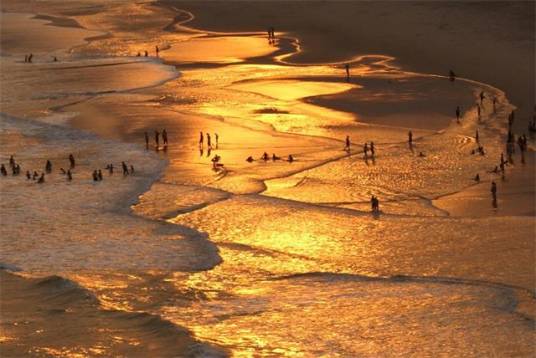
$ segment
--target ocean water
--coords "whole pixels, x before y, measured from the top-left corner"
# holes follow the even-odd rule
[[[196,14],[150,3],[83,1],[72,7],[53,1],[34,5],[8,3],[2,17],[1,95],[0,162],[7,165],[11,154],[22,167],[22,175],[0,177],[0,252],[2,296],[1,356],[270,356],[531,356],[534,352],[534,217],[528,214],[533,201],[522,201],[529,209],[517,214],[493,209],[490,197],[485,215],[465,214],[463,198],[497,180],[507,194],[515,189],[509,180],[533,167],[521,165],[518,152],[507,168],[506,180],[491,172],[503,151],[508,115],[515,107],[501,89],[465,78],[452,83],[440,75],[406,71],[387,55],[356,56],[352,60],[352,79],[347,83],[340,63],[293,65],[291,55],[300,51],[298,39],[282,33],[275,44],[268,43],[263,32],[212,32],[187,27]],[[52,160],[53,171],[42,186],[24,176],[26,170],[43,172],[46,160]],[[154,129],[166,128],[171,142],[166,149],[153,146]],[[59,172],[72,152],[77,160],[71,183]],[[379,196],[381,213],[370,215],[370,195]],[[375,141],[375,158],[363,154],[363,143]],[[33,18],[31,12],[56,16],[52,24]],[[487,92],[480,119],[476,113],[479,92]],[[198,143],[200,132],[211,134],[212,148]],[[120,162],[135,166],[134,174],[123,176]],[[21,61],[31,47],[36,59],[32,65]],[[460,124],[453,118],[456,104],[464,110]],[[92,172],[101,168],[104,180],[93,182]],[[223,165],[214,170],[212,159],[218,154]],[[350,151],[344,151],[345,135],[352,137]],[[470,154],[481,143],[487,155]],[[150,146],[144,146],[144,132],[150,134]],[[112,175],[104,167],[112,162],[116,169]],[[460,195],[445,205],[440,198]],[[479,172],[482,182],[477,186],[472,178]],[[534,190],[527,186],[523,195],[529,197]],[[490,101],[495,96],[498,100],[495,112]],[[415,143],[406,143],[411,129]],[[155,58],[154,45],[162,50]],[[61,61],[49,59],[53,52]]]

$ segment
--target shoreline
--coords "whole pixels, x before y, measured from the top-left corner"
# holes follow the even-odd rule
[[[67,273],[65,280],[79,281],[83,287],[85,274],[88,288],[100,302],[99,311],[108,311],[107,307],[117,307],[117,316],[128,315],[129,310],[136,311],[132,319],[149,320],[152,334],[160,338],[161,333],[158,327],[152,327],[154,321],[165,322],[168,329],[177,331],[187,327],[191,339],[204,347],[198,354],[223,355],[222,350],[227,354],[237,348],[232,339],[226,340],[227,334],[233,335],[228,328],[238,321],[237,327],[241,329],[240,322],[241,316],[245,319],[258,317],[262,319],[272,311],[279,312],[277,306],[262,307],[264,297],[260,288],[258,299],[254,294],[262,285],[256,284],[245,285],[236,291],[232,285],[239,285],[259,277],[262,284],[275,280],[301,280],[304,276],[317,284],[317,272],[299,273],[309,267],[298,260],[311,260],[310,267],[317,260],[318,271],[325,268],[332,269],[318,276],[339,274],[338,278],[348,278],[344,275],[359,277],[358,282],[377,281],[381,283],[386,282],[408,281],[408,286],[417,288],[410,294],[419,296],[424,292],[428,300],[438,288],[434,284],[447,286],[461,282],[460,286],[467,285],[471,290],[477,281],[491,286],[490,292],[501,286],[502,293],[497,293],[500,309],[524,317],[526,321],[535,322],[532,311],[526,314],[519,306],[532,305],[531,297],[525,301],[527,291],[533,292],[533,287],[525,287],[530,273],[525,272],[524,266],[511,260],[517,257],[521,261],[526,259],[526,252],[530,245],[524,241],[518,244],[519,254],[508,253],[502,260],[506,264],[503,271],[496,271],[493,264],[486,263],[480,255],[470,250],[488,249],[487,242],[493,249],[498,250],[504,247],[501,241],[504,234],[493,233],[490,237],[484,237],[483,243],[471,244],[478,234],[478,228],[496,225],[502,220],[523,224],[530,216],[501,215],[498,220],[492,215],[486,216],[483,221],[473,221],[482,218],[469,216],[465,212],[460,215],[434,216],[428,224],[439,231],[446,230],[439,238],[425,236],[426,215],[407,215],[386,213],[374,218],[368,212],[336,203],[335,207],[300,199],[289,199],[282,196],[272,197],[264,194],[269,188],[266,183],[277,178],[285,179],[327,166],[328,163],[340,161],[345,158],[350,161],[356,161],[362,154],[359,149],[348,155],[333,156],[339,140],[332,138],[307,142],[309,146],[314,142],[319,147],[314,149],[327,151],[326,158],[320,159],[312,155],[304,160],[316,161],[314,165],[309,162],[300,163],[301,158],[294,164],[293,171],[289,172],[288,168],[279,169],[283,174],[266,179],[270,171],[261,166],[249,168],[240,177],[240,171],[246,166],[229,167],[230,171],[224,180],[231,178],[226,186],[217,184],[218,177],[213,182],[187,185],[179,181],[184,172],[174,171],[176,167],[183,166],[210,165],[208,157],[201,154],[202,159],[197,158],[197,153],[191,154],[195,161],[188,162],[178,155],[174,162],[172,155],[163,157],[162,153],[155,154],[150,150],[145,150],[137,138],[145,129],[135,115],[147,113],[151,120],[146,123],[151,128],[168,128],[166,123],[177,122],[193,122],[194,134],[197,135],[198,126],[204,129],[207,125],[203,122],[196,122],[200,117],[207,118],[211,130],[225,127],[229,131],[237,131],[238,124],[222,119],[220,128],[212,124],[217,122],[216,118],[208,115],[204,117],[194,111],[181,113],[170,110],[164,117],[162,107],[151,113],[152,106],[166,106],[166,103],[159,103],[156,94],[171,93],[174,85],[178,87],[185,81],[193,79],[176,76],[176,83],[171,79],[154,85],[85,98],[80,106],[67,104],[54,108],[49,108],[53,113],[71,115],[63,110],[84,112],[89,119],[96,116],[101,121],[108,123],[106,115],[119,117],[117,123],[112,122],[111,129],[115,130],[114,125],[118,123],[122,126],[117,129],[123,132],[112,138],[73,126],[74,117],[67,120],[68,127],[59,126],[48,133],[46,128],[38,131],[41,135],[34,138],[23,129],[17,145],[22,146],[23,163],[34,154],[35,166],[39,166],[44,157],[39,149],[45,149],[44,155],[48,158],[51,152],[58,157],[52,157],[55,165],[67,151],[62,133],[66,133],[71,146],[84,153],[88,152],[88,156],[81,156],[81,172],[75,175],[84,175],[83,183],[73,183],[78,186],[72,189],[53,178],[37,191],[36,184],[31,184],[23,195],[12,192],[8,197],[6,206],[12,210],[14,219],[27,223],[28,227],[15,223],[14,229],[19,236],[8,237],[10,244],[33,238],[33,232],[39,232],[39,244],[33,243],[28,247],[11,249],[15,261],[3,266],[17,266],[25,268],[19,261],[32,260],[39,261],[39,257],[46,257],[45,262],[37,262],[36,267],[24,270],[22,274],[48,273]],[[132,177],[117,179],[118,173],[113,177],[107,177],[101,184],[91,183],[90,175],[91,169],[98,165],[104,165],[103,160],[117,162],[126,157],[128,161],[135,160],[136,172],[141,178]],[[393,234],[397,223],[412,226],[416,233],[415,237],[423,239],[421,243],[414,240],[411,233],[398,234],[397,239],[392,242],[394,249],[387,248],[387,244],[380,242],[385,238],[381,225],[383,216],[388,233]],[[356,241],[344,251],[344,245],[336,246],[329,236],[333,228],[337,228],[336,234],[346,239],[357,239],[349,234],[352,226],[358,230],[371,230],[362,241]],[[460,127],[451,121],[448,127],[440,132],[448,132],[471,143],[471,138],[464,132],[466,126],[472,130],[476,122],[475,118],[467,118]],[[274,141],[277,136],[277,143],[307,136],[303,134],[290,134],[284,131],[279,131],[272,126],[274,132],[258,130],[262,135]],[[417,260],[413,262],[408,256],[411,251],[404,251],[400,242],[407,240],[410,250],[412,245],[415,250],[423,243],[432,247],[437,238],[441,243],[436,252],[433,247],[422,249]],[[277,275],[279,271],[270,265],[278,266],[276,260],[297,261],[296,267],[290,264],[289,268],[281,267],[281,271],[294,269],[297,273],[285,276]],[[434,205],[436,201],[470,191],[475,185],[470,185],[452,194],[445,194],[435,198],[429,198],[423,194],[437,210],[446,210]],[[107,106],[106,100],[113,102],[118,100],[118,95],[129,93],[124,102],[113,103],[119,107],[125,103],[132,106],[113,114],[113,107]],[[350,261],[334,261],[329,264],[321,254],[323,250],[332,254],[339,252],[341,257],[346,255],[350,256]],[[121,281],[120,277],[92,281],[92,276],[111,274],[116,272],[119,277],[124,270],[125,275],[132,275],[132,281]],[[51,127],[50,124],[18,119],[13,126],[42,127]],[[436,254],[440,261],[425,265],[420,276],[419,260],[431,254]],[[252,193],[247,192],[251,183],[241,181],[244,177],[261,184],[265,189]],[[450,269],[446,259],[449,249],[454,258],[451,265],[460,267],[466,264],[470,267],[465,272],[463,268]],[[238,150],[224,141],[220,150],[224,153],[236,151],[243,155],[244,149]],[[189,151],[195,151],[195,136],[180,143]],[[388,263],[383,267],[365,262],[361,264],[360,258],[366,258],[367,254],[376,261]],[[489,128],[490,133],[502,132],[504,125],[504,119]],[[403,257],[400,266],[389,266],[390,255]],[[53,249],[72,246],[82,244],[74,253],[59,250],[59,254]],[[263,236],[262,228],[257,232],[249,226],[251,222],[267,227],[266,233],[271,233]],[[47,221],[47,228],[39,231],[40,223],[32,222],[33,216]],[[120,117],[136,106],[144,108],[131,117]],[[266,220],[258,220],[253,206],[259,206]],[[145,290],[163,294],[159,298],[162,302],[151,302],[153,292],[147,294]],[[204,318],[198,321],[187,315],[192,315],[189,305]],[[491,87],[504,97],[504,107],[512,106],[508,101],[506,94],[499,89]],[[368,276],[379,272],[392,279],[372,279]],[[9,126],[11,119],[5,120],[6,115],[2,114],[0,122],[2,127]],[[461,253],[450,244],[451,239],[462,244]],[[490,306],[496,309],[493,303],[480,303],[475,299],[475,307]],[[188,190],[201,192],[202,198],[188,196]],[[2,181],[2,187],[10,186],[14,179],[9,177]],[[330,227],[325,227],[317,213],[326,216],[330,221],[326,221]],[[62,217],[52,217],[51,212],[69,211]],[[158,60],[162,66],[173,67],[178,74],[180,66],[171,66],[162,60]],[[89,262],[71,263],[76,259],[74,255],[79,255]],[[69,228],[74,225],[83,228],[81,235]],[[423,137],[415,140],[419,151],[421,147],[421,142],[428,139]],[[385,250],[385,256],[379,255],[377,247],[371,248],[374,244]],[[136,186],[124,184],[126,180],[137,179]],[[68,239],[64,241],[58,240],[54,233],[59,233]],[[217,332],[213,340],[209,333],[211,329],[216,332],[221,331],[221,339]],[[289,241],[286,235],[297,235],[295,243]],[[28,137],[38,142],[29,149]],[[236,304],[241,308],[235,312],[227,306]],[[255,301],[252,312],[248,311],[250,300]],[[211,349],[215,343],[221,343],[222,348]],[[86,122],[97,126],[101,123],[97,120]],[[311,225],[319,228],[310,228],[305,224],[312,218]],[[469,238],[465,238],[461,231],[467,229]],[[171,99],[169,108],[182,108],[174,105]],[[287,226],[289,231],[285,233],[278,231]],[[440,305],[434,307],[433,312],[446,306]],[[453,229],[452,238],[448,238],[448,230]],[[229,240],[228,235],[235,235],[237,240]],[[174,290],[166,291],[167,285],[173,286]],[[404,142],[397,142],[392,145],[404,146]],[[303,153],[312,150],[304,145]],[[438,284],[432,282],[437,278],[443,281]],[[243,213],[244,217],[237,218],[237,212]],[[259,332],[259,339],[264,339],[263,332]],[[268,140],[253,138],[252,142]],[[40,279],[28,278],[26,283]],[[232,282],[231,288],[226,292],[226,286]],[[189,131],[177,124],[181,131]],[[128,291],[129,283],[133,284],[132,290]],[[135,297],[134,293],[142,293],[141,297]],[[249,342],[242,346],[249,350]],[[283,212],[283,219],[278,215],[278,211]],[[38,270],[49,265],[49,270]],[[128,309],[119,309],[123,303]],[[338,228],[343,223],[349,227]],[[429,291],[425,291],[429,286],[435,286]],[[100,109],[106,113],[90,110]],[[444,223],[453,223],[452,228]],[[289,284],[290,291],[296,288]],[[145,105],[150,109],[144,113]],[[84,200],[80,199],[83,195],[88,195]],[[180,205],[188,209],[181,211]],[[218,320],[216,325],[210,318]],[[245,253],[240,252],[238,248],[243,248]],[[489,85],[478,83],[479,87]],[[177,149],[170,145],[170,151]],[[477,229],[471,228],[476,222]],[[266,264],[264,260],[274,260]],[[534,155],[531,151],[530,156],[533,160]],[[21,210],[19,202],[24,203]],[[524,228],[522,233],[526,233],[528,229]],[[273,146],[279,151],[278,144]],[[51,186],[53,191],[46,192]],[[68,189],[69,193],[60,193]],[[0,270],[0,276],[6,274]],[[284,289],[275,292],[284,293]],[[142,323],[142,328],[146,328],[146,324]],[[306,239],[313,239],[309,244]],[[300,169],[295,166],[304,165]],[[351,262],[352,254],[355,262]],[[0,265],[6,260],[2,258]],[[190,324],[188,316],[193,320]],[[267,334],[268,339],[274,337]],[[445,301],[447,306],[451,301]],[[521,349],[527,349],[522,344]],[[3,127],[0,135],[4,134]],[[79,280],[75,279],[79,273]],[[38,143],[43,140],[47,143]],[[173,188],[164,188],[169,185]],[[285,298],[282,293],[283,303]],[[96,191],[97,185],[100,191]],[[64,196],[58,197],[58,193]],[[522,336],[520,341],[526,338]]]

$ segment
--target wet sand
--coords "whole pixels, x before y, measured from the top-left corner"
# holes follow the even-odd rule
[[[232,35],[221,4],[211,3],[193,12],[118,1],[106,8],[96,2],[72,10],[57,2],[34,9],[57,16],[71,13],[80,25],[115,34],[72,49],[69,65],[59,71],[46,64],[37,69],[58,84],[58,89],[37,81],[31,86],[45,97],[10,88],[3,109],[26,119],[2,116],[2,136],[10,145],[2,149],[2,163],[14,152],[25,168],[40,168],[45,157],[64,162],[67,147],[82,161],[71,185],[55,172],[43,187],[16,177],[2,178],[2,192],[8,193],[1,219],[18,223],[3,228],[1,262],[21,267],[27,275],[63,275],[93,294],[95,303],[77,311],[79,325],[72,340],[55,340],[58,321],[51,313],[27,312],[28,296],[19,296],[35,281],[2,273],[8,294],[2,298],[17,321],[19,312],[28,313],[34,320],[49,319],[53,324],[35,324],[47,339],[32,336],[23,341],[21,331],[7,333],[8,349],[18,352],[31,349],[55,355],[69,353],[137,354],[149,344],[157,355],[207,356],[215,344],[233,355],[432,355],[442,353],[454,355],[530,355],[533,351],[534,297],[534,230],[531,169],[533,162],[507,169],[507,181],[499,185],[499,210],[494,212],[483,204],[490,175],[477,187],[472,181],[473,173],[493,167],[504,148],[505,118],[516,103],[498,89],[473,81],[450,83],[441,76],[406,71],[429,71],[410,55],[390,62],[384,57],[358,59],[356,50],[341,45],[338,53],[315,51],[308,33],[299,33],[302,51],[293,55],[293,38],[280,38],[275,46],[261,42],[264,29],[248,25],[251,17],[233,23]],[[83,330],[95,324],[84,316],[108,316],[102,309],[119,311],[106,324],[127,338],[93,347],[99,336]],[[126,160],[136,164],[136,176],[123,178],[115,174],[97,185],[90,180],[91,169]],[[481,89],[500,97],[497,113],[491,113],[489,101],[479,122],[474,106]],[[171,141],[166,151],[153,148],[153,130],[167,128]],[[350,84],[344,83],[344,70],[337,63],[345,52],[354,60]],[[13,74],[2,72],[11,85],[29,82],[7,59]],[[473,156],[475,128],[479,128],[487,156]],[[370,215],[367,201],[372,193],[381,196],[381,214]],[[378,147],[374,160],[363,156],[362,143],[373,139]],[[295,156],[296,162],[261,160],[262,153]],[[212,133],[213,149],[198,145],[199,131]],[[460,103],[465,113],[460,124],[455,124],[452,111]],[[145,335],[145,319],[166,322]],[[254,48],[231,50],[228,44],[238,38],[237,44],[255,44]],[[330,63],[303,66],[283,64],[295,60]],[[220,154],[224,166],[214,172],[211,159]],[[121,322],[140,317],[140,331]],[[150,59],[131,56],[144,49],[152,50]],[[345,134],[352,136],[350,153],[343,151]],[[413,129],[415,142],[411,148],[406,142],[408,129]],[[208,11],[219,7],[223,13],[216,21]],[[146,130],[152,138],[148,150],[142,139]],[[67,294],[54,292],[70,304],[78,305]],[[161,45],[161,58],[154,58],[154,44]],[[212,48],[215,57],[195,59]],[[5,4],[22,12],[27,4]],[[133,14],[129,21],[116,18],[121,13]],[[87,60],[95,55],[116,57]],[[186,58],[179,51],[192,49]],[[214,142],[216,132],[220,138],[217,148]]]

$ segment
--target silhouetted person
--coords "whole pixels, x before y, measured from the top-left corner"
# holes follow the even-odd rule
[[[67,179],[68,181],[72,181],[72,174],[70,168],[67,172]]]
[[[207,147],[210,148],[211,148],[211,137],[209,133],[206,133],[207,141]]]
[[[93,181],[98,181],[98,175],[97,170],[94,170],[92,174]]]
[[[39,184],[41,184],[45,182],[45,175],[43,172],[37,182]]]
[[[254,161],[253,157],[251,156],[250,156],[245,160],[250,163]]]
[[[456,110],[456,114],[457,122],[459,123],[460,121],[461,111],[459,106],[457,106]]]
[[[408,133],[408,142],[410,146],[413,144],[413,135],[411,129]]]
[[[123,160],[122,165],[123,175],[125,176],[129,174],[128,168],[125,162]]]
[[[133,165],[130,165],[130,174],[134,174],[134,169]]]
[[[203,132],[200,132],[199,141],[199,145],[202,146],[203,146],[204,138]]]
[[[52,162],[51,164],[50,160],[47,160],[45,168],[46,173],[48,174],[52,172]]]
[[[155,50],[157,58],[159,55],[159,53],[160,51],[158,46],[155,46]]]
[[[288,156],[288,160],[291,164],[294,160],[294,159],[292,155],[290,155]]]
[[[32,63],[33,55],[34,54],[30,54],[28,58],[28,63]]]
[[[27,171],[26,174],[27,180],[31,180],[31,175],[30,171]]]
[[[264,161],[268,161],[269,157],[267,153],[265,151],[262,157],[262,158]]]
[[[348,136],[346,136],[345,145],[345,149],[346,151],[350,151],[351,142],[350,141],[350,137]]]
[[[147,55],[149,55],[147,50],[144,51],[144,56],[147,57],[149,56]]]
[[[38,175],[37,171],[34,171],[32,178],[34,180],[36,180],[38,178],[39,174]]]
[[[149,147],[149,136],[147,132],[144,132],[144,136],[146,145],[146,149],[150,148]]]
[[[368,148],[369,150],[368,146],[368,143],[365,143],[363,148],[365,157],[368,157]]]
[[[493,180],[491,183],[491,188],[490,190],[494,201],[496,201],[497,197],[496,198],[497,191],[497,187],[495,182]]]
[[[275,153],[273,153],[272,158],[273,161],[280,160],[281,158],[275,155]]]
[[[56,56],[53,57],[53,62],[57,62],[58,60]]]
[[[480,177],[478,173],[477,173],[474,179],[477,183],[480,183]]]
[[[108,171],[109,171],[109,175],[112,175],[114,171],[114,167],[113,164],[109,164],[107,167]]]
[[[349,64],[345,64],[346,77],[346,81],[349,82],[350,80],[350,66]]]
[[[121,162],[121,166],[123,167],[123,175],[128,175],[128,168],[126,163],[125,162]]]
[[[373,213],[378,213],[379,211],[379,202],[378,198],[373,195],[372,194],[371,201],[371,208]]]
[[[7,176],[7,171],[4,165],[5,164],[1,164],[0,169],[0,171],[3,176]]]
[[[73,155],[71,154],[69,155],[70,167],[71,169],[75,168],[75,159]]]
[[[515,116],[515,110],[513,110],[510,114],[508,118],[508,124],[509,128],[511,128],[514,122]]]
[[[160,147],[159,146],[159,138],[160,134],[156,129],[155,131],[155,140],[156,148]]]
[[[449,72],[449,79],[451,82],[455,81],[456,77],[456,75],[451,69]]]
[[[216,148],[217,150],[219,143],[219,136],[216,132],[214,135],[215,136]]]
[[[374,157],[375,155],[375,149],[374,144],[371,140],[370,147],[370,151],[372,156]]]
[[[168,143],[168,139],[167,132],[164,128],[162,132],[162,137],[164,145],[167,145]]]
[[[478,144],[479,141],[479,133],[478,128],[475,133],[475,139]]]
[[[101,170],[99,169],[97,173],[98,180],[101,181],[103,180],[103,178]]]

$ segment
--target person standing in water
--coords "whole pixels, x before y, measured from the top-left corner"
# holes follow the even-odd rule
[[[372,140],[370,143],[370,148],[371,156],[374,157],[375,155],[375,150],[374,143]]]
[[[345,150],[349,152],[350,151],[351,141],[350,143],[350,138],[347,134],[345,142]]]
[[[47,160],[45,168],[45,172],[48,174],[51,173],[52,169],[52,162],[51,164],[50,160]]]
[[[219,141],[219,137],[217,133],[214,134],[216,145],[216,149],[218,149]]]
[[[454,82],[456,78],[456,74],[451,70],[449,72],[449,80],[452,82]]]
[[[413,143],[413,135],[411,129],[408,133],[408,143],[411,147]]]
[[[125,162],[123,160],[122,165],[123,175],[125,176],[129,174],[128,168]]]
[[[369,148],[368,147],[368,143],[365,143],[363,148],[364,152],[365,159],[366,158],[368,157],[368,152]]]
[[[212,148],[211,145],[211,138],[209,133],[206,133],[207,141],[207,146],[208,148]]]
[[[458,123],[460,123],[461,110],[459,106],[457,106],[456,111],[457,124]]]
[[[155,139],[156,149],[160,148],[159,147],[159,138],[160,134],[157,129],[156,131],[155,129]]]
[[[496,207],[497,205],[497,187],[495,182],[493,180],[491,183],[491,189],[490,189],[492,196],[493,202],[493,206]]]
[[[70,167],[71,169],[75,168],[75,160],[73,155],[71,154],[69,155]]]
[[[346,81],[349,82],[350,82],[350,66],[347,62],[347,64],[345,64],[346,76]]]
[[[199,146],[202,147],[203,147],[204,137],[203,132],[200,132],[199,142]]]
[[[160,51],[158,46],[155,46],[156,57],[159,57],[159,51]]]
[[[167,133],[166,129],[163,129],[162,134],[163,144],[166,146],[168,144],[168,140]]]

